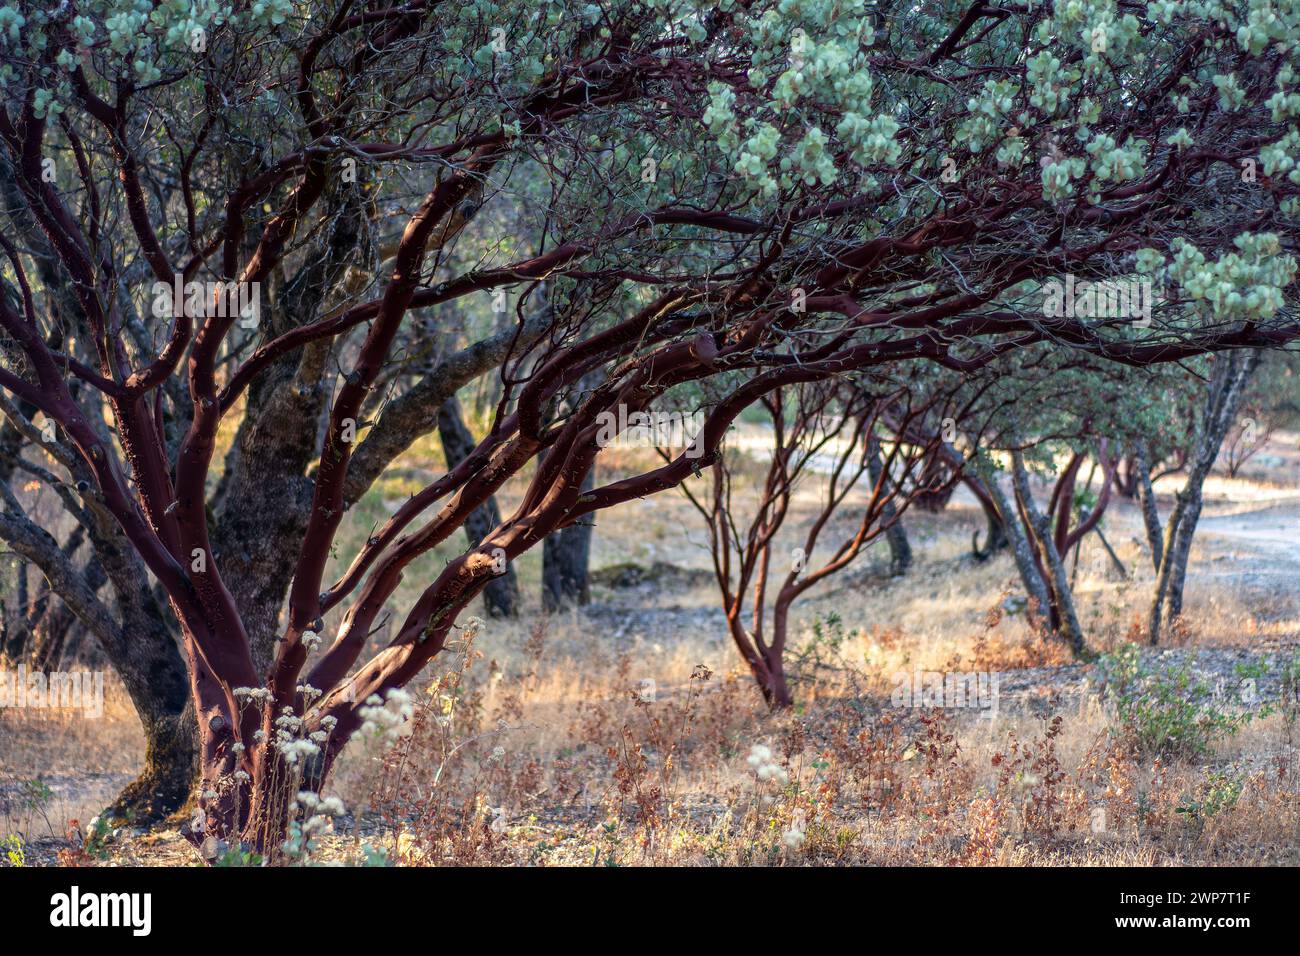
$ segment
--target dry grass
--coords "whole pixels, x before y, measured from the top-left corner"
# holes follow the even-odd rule
[[[577,660],[549,658],[544,637],[537,633],[524,660],[502,671],[469,649],[467,666],[428,686],[411,736],[385,754],[356,754],[335,783],[348,802],[370,821],[360,836],[404,863],[677,865],[752,864],[1088,865],[1297,862],[1294,722],[1279,714],[1259,720],[1197,759],[1161,759],[1138,752],[1116,729],[1116,721],[1095,696],[987,721],[969,712],[892,708],[886,687],[848,672],[825,679],[798,714],[769,715],[741,674],[711,675],[683,653],[661,658],[656,700],[644,701],[633,655],[602,653],[597,646]],[[892,660],[916,660],[921,649],[897,631],[856,639]],[[747,759],[756,745],[768,747],[786,779],[762,779]],[[994,666],[998,651],[977,639],[968,650]],[[344,839],[331,852],[356,852]]]
[[[907,521],[919,562],[904,580],[883,577],[884,556],[874,554],[797,606],[796,712],[770,715],[727,641],[706,574],[624,590],[598,589],[595,608],[546,619],[533,607],[517,622],[493,622],[443,655],[417,692],[417,720],[395,748],[352,748],[341,764],[332,787],[353,811],[318,851],[322,858],[357,860],[366,844],[405,864],[919,864],[923,865],[1292,864],[1300,862],[1294,711],[1263,713],[1198,756],[1160,757],[1138,750],[1083,669],[1002,608],[1006,594],[1019,591],[1008,556],[977,564],[969,555],[970,534],[983,523],[973,503],[958,496],[943,514],[909,513]],[[1296,566],[1257,536],[1258,527],[1300,524],[1289,472],[1296,459],[1294,439],[1281,439],[1280,463],[1236,481],[1216,481],[1193,561],[1186,621],[1174,637],[1184,646],[1229,655],[1294,654],[1298,631]],[[140,757],[139,728],[111,688],[109,713],[96,724],[0,713],[0,762],[9,793],[23,780],[66,773],[129,774]],[[1104,531],[1133,575],[1123,578],[1109,570],[1099,545],[1089,541],[1079,558],[1077,603],[1092,645],[1103,652],[1122,646],[1144,614],[1152,576],[1135,511],[1122,504],[1107,515]],[[663,562],[701,572],[708,563],[687,504],[667,494],[600,516],[593,565]],[[891,705],[893,675],[915,669],[998,672],[1007,690],[995,720],[964,709],[929,710]],[[113,854],[143,862],[190,862],[177,837],[165,835],[120,843]],[[401,489],[383,487],[361,508],[350,532],[358,542]],[[44,807],[55,833],[99,797],[83,793]],[[0,827],[39,838],[46,824],[12,807]],[[537,557],[529,556],[518,567],[527,594],[537,594]],[[774,769],[760,775],[747,759],[755,746],[769,748]],[[417,451],[410,468],[437,471],[436,450]]]
[[[63,837],[71,820],[87,821],[98,813],[138,771],[144,756],[144,742],[140,723],[127,695],[114,674],[105,675],[104,711],[101,717],[87,717],[78,711],[0,708],[0,837],[17,832],[29,839]]]

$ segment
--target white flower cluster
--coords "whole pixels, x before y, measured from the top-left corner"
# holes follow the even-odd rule
[[[774,761],[772,752],[770,748],[761,744],[754,744],[747,758],[747,763],[753,768],[759,780],[766,781],[774,781],[783,786],[789,782],[789,777],[784,768]]]
[[[806,835],[805,831],[799,823],[795,821],[783,834],[783,841],[786,847],[791,850],[797,850],[806,841]]]
[[[285,706],[275,721],[276,749],[290,765],[296,765],[300,760],[304,761],[318,754],[320,750],[319,744],[325,740],[324,735],[318,740],[302,736],[304,728],[302,719],[295,715],[292,706]]]
[[[233,691],[233,695],[241,705],[245,702],[261,705],[269,701],[271,695],[269,689],[263,688],[236,687]]]
[[[302,808],[330,818],[341,816],[346,812],[341,799],[333,796],[322,798],[315,792],[307,791],[301,791],[297,793],[295,801],[290,809]]]
[[[370,695],[359,712],[363,722],[359,732],[363,738],[396,740],[401,734],[402,728],[414,712],[414,703],[410,694],[399,688],[388,689],[385,699],[376,694]]]
[[[295,820],[290,823],[288,835],[282,846],[284,853],[292,859],[305,862],[317,848],[316,838],[332,830],[334,818],[341,816],[346,812],[342,801],[336,797],[321,798],[317,793],[302,790],[290,806],[291,812],[303,811],[302,820]]]

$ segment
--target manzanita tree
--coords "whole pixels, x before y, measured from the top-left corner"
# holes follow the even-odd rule
[[[897,363],[935,363],[959,374],[1032,346],[1143,366],[1219,350],[1281,346],[1295,338],[1293,244],[1300,191],[1296,0],[1165,0],[1147,5],[1091,0],[1022,4],[735,0],[476,0],[452,6],[429,0],[73,0],[58,6],[10,0],[0,7],[0,139],[4,186],[1,390],[19,469],[46,483],[84,533],[86,557],[31,522],[19,493],[6,494],[0,537],[37,568],[104,645],[146,718],[152,761],[183,768],[185,728],[197,726],[199,836],[277,846],[298,789],[318,790],[370,704],[414,679],[443,648],[475,596],[522,552],[601,510],[678,485],[712,463],[729,423],[772,390]],[[490,429],[467,456],[401,503],[352,553],[331,556],[349,512],[464,384],[491,373],[499,403]],[[648,472],[590,485],[606,415],[673,406],[703,381],[722,382],[693,446]],[[517,505],[398,608],[398,582],[516,475],[528,483]],[[1131,281],[1149,277],[1164,297],[1149,315],[1098,307],[1074,283]]]
[[[777,389],[759,400],[772,430],[766,465],[755,489],[744,489],[735,479],[737,451],[723,448],[712,467],[709,486],[699,493],[686,484],[681,489],[705,521],[708,548],[730,636],[770,707],[780,710],[794,702],[785,666],[793,605],[804,593],[849,567],[898,522],[909,507],[924,495],[942,494],[964,472],[964,459],[938,477],[928,466],[938,458],[944,432],[962,422],[972,435],[979,436],[980,388],[966,389],[961,377],[915,376],[909,381],[851,378]]]

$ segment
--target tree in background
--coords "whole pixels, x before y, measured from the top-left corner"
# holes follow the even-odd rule
[[[972,471],[994,501],[1028,599],[1030,621],[1045,633],[1063,638],[1077,656],[1089,656],[1087,637],[1080,623],[1073,598],[1075,575],[1067,565],[1072,551],[1077,572],[1079,549],[1087,535],[1096,534],[1120,574],[1128,574],[1102,533],[1102,521],[1116,491],[1115,473],[1120,465],[1116,449],[1136,448],[1141,462],[1151,434],[1161,436],[1161,450],[1178,441],[1183,396],[1198,385],[1197,379],[1176,366],[1134,369],[1052,353],[1025,352],[998,370],[1001,374],[987,400],[995,409],[980,447],[969,452]],[[1037,477],[1047,486],[1045,508],[1036,499],[1031,479]],[[1000,469],[1010,473],[1010,492],[1001,484]]]
[[[438,428],[448,470],[454,468],[471,455],[477,444],[465,423],[458,400],[452,396],[438,409]],[[485,585],[482,593],[489,615],[499,617],[514,617],[519,612],[519,590],[514,568],[504,561],[503,555],[501,573]],[[500,510],[494,497],[488,497],[482,506],[469,515],[464,524],[468,546],[475,549],[501,521]]]
[[[794,702],[784,667],[792,605],[808,589],[845,569],[900,520],[908,507],[923,495],[942,491],[925,465],[935,457],[939,431],[911,425],[969,418],[974,398],[963,405],[953,384],[849,380],[845,382],[818,382],[775,390],[759,399],[772,425],[768,462],[752,494],[737,488],[735,454],[720,454],[711,469],[711,488],[706,496],[680,486],[709,530],[708,545],[730,635],[770,707],[780,709]],[[914,430],[934,435],[928,444],[918,445],[903,436]],[[810,513],[797,500],[801,495],[812,498]]]
[[[1162,624],[1175,620],[1182,612],[1183,593],[1192,540],[1203,504],[1203,485],[1235,420],[1249,380],[1260,360],[1260,354],[1253,349],[1216,356],[1210,379],[1204,394],[1204,408],[1200,416],[1190,451],[1186,481],[1176,496],[1175,504],[1165,524],[1162,541],[1158,549],[1153,545],[1153,554],[1157,568],[1157,579],[1148,622],[1148,634],[1151,645],[1158,644]],[[1148,514],[1147,522],[1159,530],[1159,517]],[[1152,504],[1149,512],[1154,512],[1154,498],[1150,496]]]

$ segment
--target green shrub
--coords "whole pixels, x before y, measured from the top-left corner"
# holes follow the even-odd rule
[[[1176,812],[1185,816],[1189,823],[1202,826],[1205,821],[1223,811],[1231,809],[1237,802],[1244,788],[1245,778],[1226,771],[1206,771],[1202,784],[1194,796],[1184,798],[1176,808]]]
[[[0,844],[4,847],[5,857],[11,867],[22,867],[26,865],[26,857],[24,841],[19,834],[9,834]]]
[[[1177,663],[1144,659],[1136,645],[1129,644],[1099,658],[1098,669],[1104,693],[1115,707],[1119,732],[1148,754],[1191,757],[1207,754],[1216,743],[1236,734],[1254,715],[1248,710],[1230,711],[1221,706],[1208,685],[1194,672],[1195,657],[1190,655]]]

